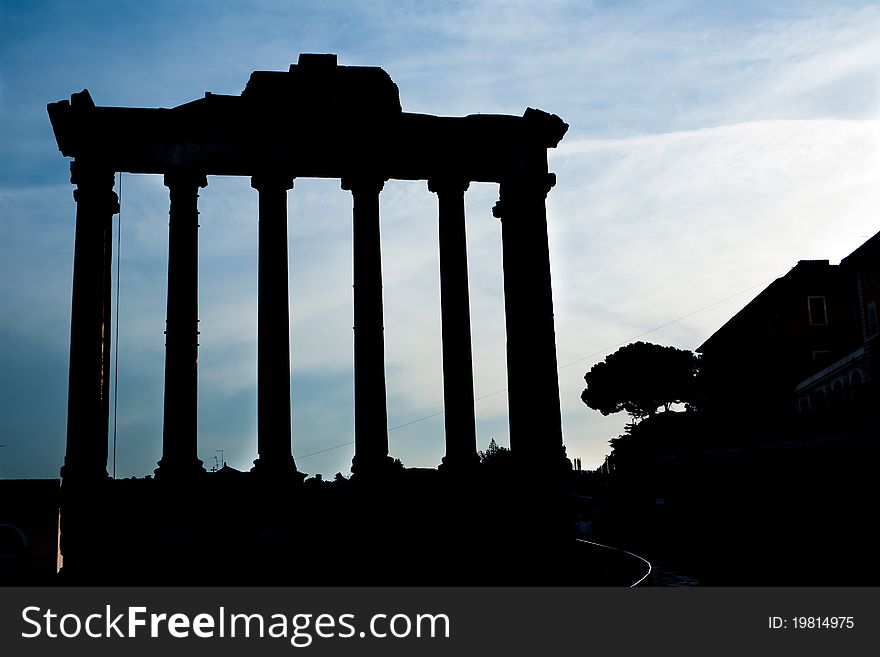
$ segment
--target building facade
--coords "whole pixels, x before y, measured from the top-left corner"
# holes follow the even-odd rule
[[[706,386],[706,408],[715,410],[784,416],[865,407],[873,393],[873,365],[878,331],[877,312],[878,282],[880,278],[880,236],[880,232],[835,266],[826,260],[800,260],[789,272],[772,283],[696,349],[702,355]]]

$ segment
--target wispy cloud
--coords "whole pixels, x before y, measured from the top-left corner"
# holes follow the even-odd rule
[[[56,151],[44,106],[87,85],[100,105],[172,106],[211,92],[238,94],[252,69],[284,70],[300,51],[339,53],[341,64],[382,65],[398,83],[405,110],[452,115],[480,112],[520,114],[529,105],[559,113],[572,127],[550,161],[559,181],[548,202],[559,364],[561,394],[568,451],[591,466],[599,462],[624,421],[599,416],[579,402],[583,372],[620,342],[634,336],[694,348],[768,282],[801,258],[841,258],[877,229],[876,210],[880,201],[880,40],[880,10],[870,3],[551,2],[260,2],[246,3],[172,2],[4,5],[1,88],[5,137],[0,147],[0,252],[4,378],[21,369],[36,348],[30,382],[65,382],[74,211],[66,164]],[[292,379],[295,452],[302,455],[352,440],[351,196],[334,181],[301,180],[289,194]],[[220,448],[235,467],[248,467],[255,454],[257,194],[244,179],[212,179],[200,196],[201,457],[209,461]],[[167,249],[167,190],[158,176],[125,176],[123,184],[119,394],[120,472],[148,473],[160,454]],[[381,196],[389,421],[395,426],[442,411],[436,199],[422,183],[389,183]],[[498,188],[474,183],[466,196],[476,395],[482,397],[506,386],[500,224],[490,215]],[[410,465],[434,466],[443,454],[443,417],[439,415],[391,433],[392,452]],[[64,433],[64,395],[54,395],[44,423],[29,430],[30,405],[8,403],[4,430],[31,441],[40,432]],[[479,443],[507,442],[505,393],[477,401]],[[62,438],[54,434],[43,461],[6,451],[3,473],[55,476]],[[347,446],[306,459],[299,466],[307,472],[347,472],[353,448]]]
[[[587,140],[564,143],[551,161],[561,180],[549,200],[558,339],[561,363],[638,335],[743,290],[748,292],[650,334],[647,339],[694,349],[766,284],[803,258],[840,259],[877,230],[876,209],[880,200],[880,121],[811,120],[807,121],[762,121],[687,132],[638,136],[625,139]],[[565,372],[571,387],[562,393],[569,443],[580,447],[580,436],[591,426],[575,394],[583,382]],[[580,375],[604,353],[578,367]]]

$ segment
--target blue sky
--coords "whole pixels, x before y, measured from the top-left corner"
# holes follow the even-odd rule
[[[126,2],[0,2],[0,445],[0,477],[56,477],[64,452],[74,210],[67,162],[57,150],[44,106],[87,87],[98,105],[171,107],[201,97],[205,91],[238,95],[252,70],[285,70],[301,52],[337,52],[341,64],[382,66],[399,86],[404,111],[449,115],[521,112],[530,105],[561,115],[572,127],[549,162],[559,178],[548,204],[564,438],[570,455],[596,467],[626,420],[622,415],[604,418],[579,402],[583,374],[592,364],[634,337],[694,349],[768,283],[802,258],[840,259],[880,228],[880,8],[873,2],[358,2]],[[294,449],[300,471],[330,475],[350,467],[351,444],[310,455],[352,440],[351,199],[335,180],[298,180],[289,195]],[[248,468],[255,455],[257,197],[246,179],[214,178],[200,196],[200,457],[210,466],[219,448],[234,467]],[[123,176],[117,474],[123,476],[150,474],[161,455],[163,339],[167,249],[167,192],[158,176]],[[436,200],[423,183],[389,182],[381,196],[389,422],[392,428],[442,411]],[[507,437],[500,227],[491,214],[498,187],[472,184],[467,199],[475,380],[480,448]],[[391,431],[391,452],[410,466],[434,466],[444,454],[442,415]]]

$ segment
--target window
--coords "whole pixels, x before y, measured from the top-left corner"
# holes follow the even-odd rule
[[[825,300],[825,296],[808,296],[807,299],[808,303],[809,321],[810,325],[827,325],[827,317]]]
[[[870,301],[867,305],[867,331],[868,337],[875,335],[880,330],[880,326],[878,326],[878,317],[876,301]]]
[[[824,365],[830,362],[831,351],[826,350],[813,350],[812,353],[812,358],[814,363],[818,365]]]

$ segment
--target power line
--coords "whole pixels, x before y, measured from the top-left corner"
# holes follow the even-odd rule
[[[604,348],[558,367],[561,370],[602,354],[615,348],[628,344],[633,341],[697,314],[752,290],[765,285],[775,279],[769,279],[756,284],[725,297],[707,305],[634,336],[626,340]],[[388,432],[394,431],[445,414],[444,409],[390,428]],[[295,460],[302,460],[323,453],[354,444],[352,440],[300,456],[295,456]],[[475,403],[506,391],[507,386],[475,398]]]
[[[300,456],[294,456],[294,459],[300,461],[307,458],[326,452],[334,450],[339,448],[353,444],[354,440],[345,442],[326,448],[307,454]]]
[[[406,427],[411,425],[431,418],[436,417],[445,413],[446,412],[442,410],[434,413],[396,426],[389,428],[389,432]]]
[[[418,418],[399,425],[397,425],[388,429],[389,434],[390,432],[445,414],[445,410],[441,410],[429,415]],[[300,456],[295,456],[295,460],[300,460],[329,451],[353,444],[353,440]],[[490,396],[498,393],[496,392],[486,396]],[[474,400],[484,399],[485,396]],[[503,392],[504,390],[499,391]]]
[[[604,348],[558,367],[559,370],[566,368],[594,357],[618,347],[631,343],[633,341],[697,314],[752,290],[758,287],[765,285],[775,279],[770,279],[765,281],[761,282],[716,301],[665,323],[643,332],[626,340]]]

